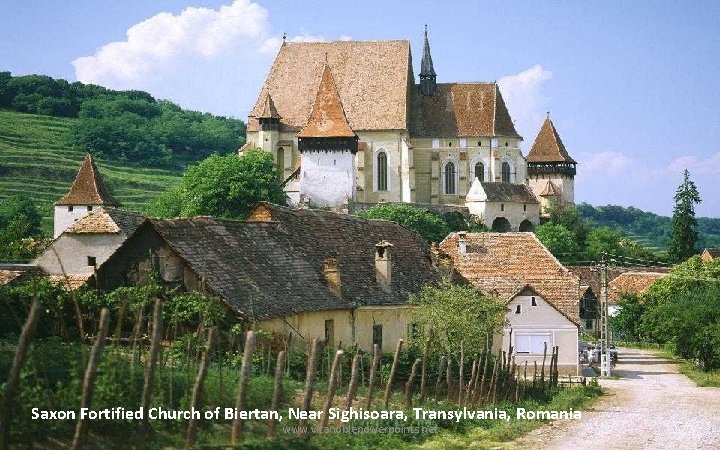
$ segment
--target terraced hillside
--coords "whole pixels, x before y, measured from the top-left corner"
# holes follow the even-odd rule
[[[70,145],[68,135],[70,126],[75,119],[51,117],[0,110],[0,202],[10,196],[19,194],[29,196],[35,201],[43,216],[43,227],[49,233],[52,223],[52,209],[54,202],[67,192],[83,160],[84,151]],[[113,161],[96,160],[104,180],[114,196],[128,209],[142,211],[155,196],[179,178],[181,170],[168,170],[145,168]]]

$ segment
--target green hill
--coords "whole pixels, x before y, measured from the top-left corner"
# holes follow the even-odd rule
[[[0,202],[12,195],[27,195],[35,201],[43,216],[43,227],[48,233],[52,225],[53,204],[68,190],[84,158],[84,150],[72,147],[69,137],[69,128],[76,119],[27,114],[4,110],[0,110]],[[97,159],[97,163],[107,185],[114,195],[127,209],[141,211],[161,191],[179,179],[183,169],[154,169],[142,167],[135,164]]]
[[[672,221],[670,217],[662,216],[632,207],[625,207],[613,205],[595,206],[584,203],[577,206],[581,216],[599,226],[606,226],[619,232],[646,247],[656,251],[664,252],[670,239]],[[697,245],[699,249],[707,247],[720,247],[720,218],[702,218],[697,218],[698,222],[699,241]]]

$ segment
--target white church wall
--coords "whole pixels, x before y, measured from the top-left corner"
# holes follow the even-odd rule
[[[87,205],[56,205],[54,209],[54,232],[53,237],[56,238],[62,234],[62,232],[69,228],[77,220],[85,216],[90,212]],[[102,210],[102,206],[93,206],[91,211],[98,211]]]
[[[355,185],[355,162],[354,155],[349,151],[338,152],[312,151],[305,151],[302,156],[300,176],[300,191],[302,195],[309,199],[311,204],[319,206],[334,206],[344,204],[354,199]]]

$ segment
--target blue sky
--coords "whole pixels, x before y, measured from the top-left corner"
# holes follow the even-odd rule
[[[3,0],[0,17],[0,69],[19,74],[39,73],[121,89],[141,89],[193,109],[245,119],[274,57],[284,31],[290,40],[360,40],[411,39],[416,76],[420,57],[423,24],[428,23],[434,63],[439,82],[498,80],[527,152],[548,110],[571,155],[579,162],[575,199],[596,205],[611,204],[630,205],[662,214],[672,213],[672,196],[687,166],[704,199],[697,214],[720,218],[720,2],[565,2],[503,1],[461,2],[319,1],[181,0],[177,1],[77,0],[71,2]]]

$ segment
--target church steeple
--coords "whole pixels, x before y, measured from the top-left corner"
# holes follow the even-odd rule
[[[436,73],[434,69],[430,49],[427,31],[427,25],[425,25],[424,39],[423,54],[421,62],[420,83],[420,90],[423,96],[431,96],[435,93],[436,87]]]

